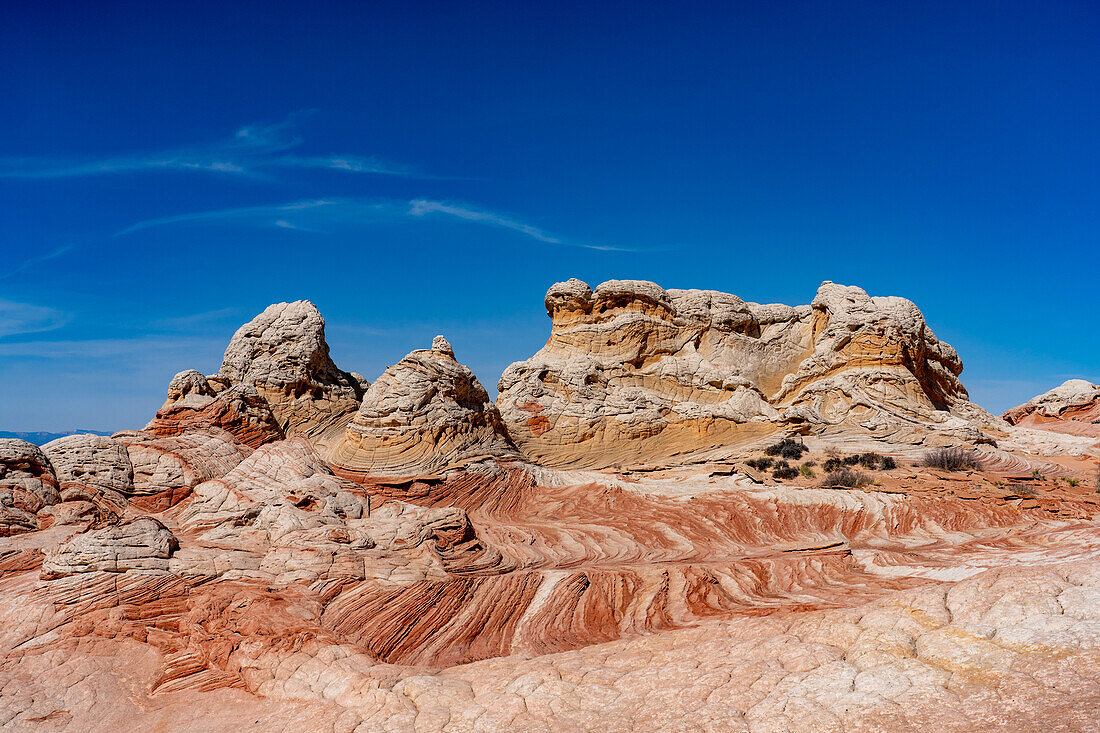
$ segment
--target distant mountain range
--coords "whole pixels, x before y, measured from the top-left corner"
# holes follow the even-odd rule
[[[41,445],[62,437],[78,434],[93,434],[107,436],[111,435],[111,432],[83,429],[64,432],[22,432],[0,431],[0,438],[14,438],[24,440],[32,443],[36,445]]]

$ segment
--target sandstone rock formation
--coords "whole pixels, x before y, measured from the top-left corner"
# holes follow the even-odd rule
[[[342,371],[333,363],[325,337],[323,318],[311,301],[274,304],[236,331],[227,348],[219,374],[207,376],[193,369],[178,373],[170,382],[166,401],[146,430],[158,436],[174,436],[193,430],[214,427],[230,432],[241,443],[253,447],[289,436],[303,436],[327,450],[342,434],[344,426],[358,407],[368,383],[361,375]]]
[[[28,442],[17,439],[0,439],[0,537],[38,529],[37,512],[60,501],[57,478],[49,461],[41,449]]]
[[[220,375],[180,372],[155,418],[142,431],[64,438],[39,449],[23,441],[0,441],[0,727],[51,731],[272,729],[365,731],[839,731],[1095,730],[1100,696],[1100,496],[1094,487],[1100,444],[1088,431],[1097,388],[1070,382],[997,420],[968,401],[956,352],[933,336],[913,303],[826,283],[809,306],[757,305],[720,292],[664,290],[651,283],[612,281],[593,290],[576,280],[552,286],[546,300],[553,331],[545,349],[502,376],[499,409],[442,337],[403,358],[371,385],[331,364],[319,315],[309,303],[275,305],[235,335]],[[938,444],[975,449],[980,461],[956,472],[921,467],[912,458]],[[801,432],[786,474],[760,464],[766,444]],[[874,476],[850,490],[821,476],[831,466],[865,466]]]
[[[872,298],[858,288],[824,283],[810,306],[760,305],[717,291],[667,290],[647,281],[609,281],[592,290],[578,279],[551,286],[544,301],[553,326],[546,346],[528,360],[511,365],[500,379],[498,404],[512,439],[530,459],[549,465],[601,467],[670,459],[674,456],[749,442],[777,430],[852,431],[899,443],[920,444],[931,428],[975,440],[984,439],[976,425],[998,421],[970,403],[958,376],[963,367],[954,350],[934,337],[916,306],[903,298]]]
[[[74,483],[101,487],[125,495],[133,492],[133,468],[125,445],[111,438],[89,434],[81,434],[64,437],[43,445],[41,450],[49,459],[61,484]]]
[[[333,449],[330,460],[344,474],[373,476],[403,476],[435,473],[485,456],[514,457],[515,451],[507,437],[497,408],[472,372],[456,360],[451,345],[441,336],[436,336],[430,349],[415,350],[389,369],[367,390],[358,412],[348,425],[343,440]]]
[[[171,437],[161,437],[145,431],[125,431],[115,434],[113,438],[126,446],[133,469],[133,484],[132,497],[142,497],[137,501],[147,508],[159,510],[170,507],[186,496],[191,488],[202,482],[223,476],[234,468],[253,451],[250,447],[238,442],[233,435],[222,429],[211,427],[178,434]]]
[[[42,565],[42,574],[46,579],[96,571],[120,573],[132,570],[167,570],[170,554],[178,548],[178,542],[172,533],[159,521],[150,517],[142,517],[120,525],[112,526],[78,535],[46,556]]]
[[[196,370],[189,370],[175,375],[169,387],[167,400],[144,430],[158,436],[173,437],[191,431],[212,428],[225,430],[241,443],[254,448],[271,441],[283,439],[285,435],[268,403],[251,384],[227,386],[223,379],[206,377]]]
[[[1100,387],[1083,379],[1070,379],[1059,386],[1033,398],[1028,402],[1006,412],[1003,417],[1009,424],[1076,435],[1100,437]]]
[[[133,493],[133,468],[125,445],[111,438],[89,434],[78,434],[57,439],[42,446],[43,453],[49,458],[58,480],[61,499],[65,501],[86,501],[95,504],[100,520],[122,517],[128,504],[127,497]]]
[[[343,428],[341,420],[355,411],[368,385],[363,377],[339,370],[330,357],[324,331],[325,323],[317,309],[309,300],[271,305],[235,333],[226,350],[219,375],[231,385],[252,384],[268,402],[280,426],[289,436],[300,435],[316,438],[335,428]]]

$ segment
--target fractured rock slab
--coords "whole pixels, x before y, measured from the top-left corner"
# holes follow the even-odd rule
[[[43,563],[42,574],[44,578],[53,578],[94,571],[121,572],[132,570],[168,570],[170,556],[180,546],[175,536],[159,521],[151,517],[141,517],[130,522],[80,534],[60,546],[53,552],[48,554]]]

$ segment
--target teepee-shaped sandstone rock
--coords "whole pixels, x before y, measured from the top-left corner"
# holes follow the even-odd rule
[[[356,415],[347,427],[344,438],[331,452],[330,463],[345,471],[368,476],[405,476],[440,471],[476,457],[514,455],[514,451],[505,433],[498,410],[472,371],[455,360],[451,346],[442,336],[436,336],[431,349],[416,350],[388,369],[367,391]]]

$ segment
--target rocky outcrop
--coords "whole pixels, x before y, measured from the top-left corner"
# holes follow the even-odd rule
[[[1100,386],[1081,379],[1070,379],[1059,386],[1033,398],[1026,403],[1004,413],[1003,418],[1012,425],[1039,429],[1075,435],[1100,437]]]
[[[415,350],[390,368],[367,390],[360,408],[346,429],[344,437],[330,453],[330,462],[344,475],[371,476],[405,476],[434,473],[485,457],[515,457],[515,451],[507,437],[497,408],[473,373],[455,359],[452,347],[442,336],[436,336],[430,349]]]
[[[176,375],[170,384],[166,402],[158,411],[155,418],[145,427],[145,431],[161,437],[174,437],[189,432],[211,428],[226,431],[242,444],[255,448],[266,443],[286,437],[267,400],[250,384],[227,386],[227,381],[217,376],[208,377],[195,370],[187,370]]]
[[[368,384],[360,375],[342,371],[333,363],[325,337],[325,322],[316,307],[309,300],[273,304],[235,333],[226,350],[219,376],[232,385],[252,384],[268,402],[281,429],[289,436],[301,435],[310,438],[322,438],[327,432],[344,427],[342,421],[356,410]]]
[[[273,526],[279,524],[278,515],[284,510],[304,509],[315,513],[321,523],[340,518],[359,518],[367,513],[367,501],[349,491],[356,486],[334,476],[329,468],[306,440],[295,438],[262,447],[221,478],[200,484],[195,490],[193,499],[180,516],[181,525],[190,529],[205,529],[224,526]]]
[[[119,573],[131,570],[168,570],[170,556],[179,546],[175,536],[159,521],[150,517],[142,517],[127,523],[79,534],[47,555],[42,565],[42,577],[55,578],[80,573],[99,571]]]
[[[386,370],[358,404],[346,378],[332,364],[312,305],[286,304],[233,340],[222,375],[181,372],[171,381],[166,404],[145,430],[64,439],[41,450],[20,441],[0,441],[0,727],[39,730],[139,729],[526,730],[1035,730],[1093,730],[1100,697],[1100,497],[1093,486],[1100,443],[1094,438],[1009,426],[968,403],[956,353],[933,336],[913,303],[826,283],[809,306],[758,305],[718,292],[665,290],[651,283],[614,281],[595,288],[570,280],[546,295],[553,331],[545,349],[503,375],[499,410],[442,336]],[[1051,420],[1083,425],[1096,387],[1071,383],[1008,416],[1013,423]],[[976,464],[954,472],[918,465],[927,446],[981,442],[986,426],[999,443],[975,447]],[[869,474],[854,487],[824,473],[846,467]],[[773,432],[802,437],[775,446]]]
[[[548,344],[530,359],[511,365],[501,378],[497,403],[512,438],[528,458],[548,465],[607,466],[668,461],[670,457],[747,443],[779,429],[855,430],[900,442],[921,443],[928,428],[959,431],[971,439],[981,439],[974,421],[998,422],[970,403],[958,376],[963,366],[954,350],[934,337],[916,306],[903,298],[872,298],[858,288],[824,283],[810,306],[760,305],[717,291],[667,290],[647,281],[608,281],[593,290],[577,279],[551,286],[544,301],[552,323]]]
[[[151,510],[162,510],[177,503],[190,493],[190,489],[199,483],[223,476],[252,453],[252,448],[236,441],[234,436],[222,429],[210,427],[167,437],[158,436],[145,431],[125,431],[115,434],[113,438],[126,446],[133,469],[133,483],[132,500]]]
[[[274,304],[236,331],[226,350],[219,374],[206,376],[194,369],[178,373],[169,384],[167,400],[144,430],[159,436],[175,436],[202,428],[219,428],[232,434],[240,442],[253,448],[289,436],[302,436],[326,450],[341,437],[344,426],[355,412],[369,383],[360,375],[342,371],[333,363],[325,337],[325,321],[309,300]]]
[[[183,528],[222,548],[246,554],[209,560],[181,559],[179,573],[231,571],[238,576],[277,582],[404,577],[408,580],[453,572],[495,572],[504,566],[502,555],[479,541],[465,512],[453,507],[424,507],[391,501],[372,513],[370,499],[356,483],[336,476],[304,438],[295,438],[262,447],[223,478],[200,484],[178,518]]]
[[[15,439],[0,439],[0,537],[36,530],[38,526],[37,512],[60,501],[57,478],[47,457],[40,448],[26,441]]]
[[[60,495],[63,501],[84,501],[92,503],[95,507],[100,521],[116,520],[123,515],[128,504],[128,497],[134,493],[133,468],[125,445],[111,438],[89,434],[80,434],[61,438],[44,445],[42,449],[53,465],[59,483]]]
[[[53,466],[58,480],[61,484],[74,483],[100,487],[125,495],[133,493],[133,468],[125,445],[112,438],[90,434],[82,434],[63,437],[43,445],[42,450]]]

